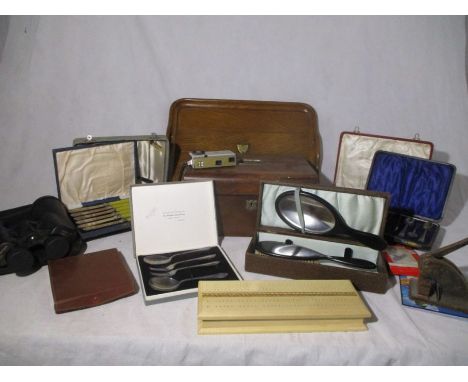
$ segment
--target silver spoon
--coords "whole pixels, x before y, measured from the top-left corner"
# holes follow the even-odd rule
[[[159,277],[154,277],[150,278],[149,283],[150,287],[158,291],[171,291],[175,290],[183,283],[189,281],[201,280],[216,279],[223,279],[227,277],[229,273],[222,272],[224,273],[220,273],[191,278],[185,279],[180,281],[171,277],[165,277],[167,276]]]
[[[175,259],[180,256],[184,256],[184,255],[196,252],[201,252],[205,250],[209,249],[212,247],[207,247],[205,248],[181,252],[171,255],[159,254],[149,255],[144,257],[143,260],[146,263],[152,265],[161,265],[170,263]]]
[[[150,271],[156,271],[165,272],[172,271],[177,265],[189,262],[199,261],[210,260],[215,258],[217,254],[210,254],[205,256],[184,260],[182,260],[171,264],[153,267],[150,267]]]
[[[151,275],[160,277],[165,276],[174,276],[178,271],[183,270],[198,268],[214,266],[216,266],[221,262],[219,261],[213,261],[213,262],[191,265],[175,269],[169,271],[165,269],[163,270],[159,270],[150,271]]]

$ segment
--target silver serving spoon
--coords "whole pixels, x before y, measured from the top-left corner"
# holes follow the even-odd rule
[[[229,273],[222,272],[224,273],[220,273],[191,278],[186,279],[182,280],[178,280],[174,278],[165,276],[159,277],[154,277],[150,278],[149,283],[150,287],[158,291],[173,291],[177,289],[183,283],[190,281],[200,280],[217,279],[223,279],[227,277]]]
[[[197,252],[202,252],[211,248],[213,247],[207,247],[205,248],[199,249],[180,252],[176,253],[172,255],[160,254],[149,255],[144,257],[143,260],[146,263],[152,265],[162,265],[170,263],[175,259],[178,257]]]
[[[167,268],[159,269],[157,269],[157,270],[153,268],[150,272],[151,275],[156,276],[162,277],[163,276],[174,276],[178,271],[183,270],[207,267],[216,266],[221,262],[219,261],[214,261],[212,262],[204,263],[200,264],[190,265],[184,267],[176,268],[178,269],[167,270]]]
[[[166,272],[174,270],[179,264],[199,262],[200,261],[211,260],[215,258],[216,258],[216,254],[210,254],[205,256],[183,260],[171,264],[165,265],[151,266],[149,267],[150,271],[162,272]]]

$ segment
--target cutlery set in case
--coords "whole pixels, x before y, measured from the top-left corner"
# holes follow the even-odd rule
[[[222,248],[218,244],[218,239],[213,181],[196,181],[194,182],[177,182],[148,185],[135,185],[130,188],[132,215],[134,253],[136,258],[144,297],[146,303],[189,295],[195,295],[198,281],[202,279],[214,279],[239,280],[241,277]]]
[[[130,208],[128,196],[130,186],[139,183],[154,183],[166,181],[167,177],[169,146],[166,136],[150,135],[128,137],[124,136],[108,137],[95,137],[91,136],[75,139],[73,147],[54,149],[53,153],[57,184],[58,196],[67,207],[74,222],[85,240],[89,240],[131,230]]]
[[[141,256],[137,259],[142,275],[142,279],[147,280],[144,285],[147,296],[155,295],[166,292],[196,288],[199,280],[218,279],[237,279],[237,276],[221,251],[217,246],[164,254]]]

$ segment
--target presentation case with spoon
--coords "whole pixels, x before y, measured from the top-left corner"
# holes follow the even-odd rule
[[[283,183],[267,183],[263,182],[260,190],[256,232],[246,252],[245,263],[245,271],[254,272],[295,279],[350,279],[359,290],[381,293],[385,293],[388,287],[388,272],[381,251],[386,245],[383,235],[389,201],[386,193],[334,187],[318,186],[301,186]]]
[[[218,279],[223,280],[239,280],[241,277],[219,243],[218,238],[213,181],[194,181],[192,182],[174,182],[132,186],[130,190],[130,198],[133,233],[133,245],[144,299],[146,304],[181,298],[196,296],[198,281]]]

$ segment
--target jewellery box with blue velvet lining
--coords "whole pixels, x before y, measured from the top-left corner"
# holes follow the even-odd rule
[[[438,223],[442,219],[445,206],[456,171],[455,166],[451,164],[418,158],[406,155],[383,151],[378,151],[374,157],[367,183],[367,190],[387,192],[391,195],[389,212],[385,232],[386,239],[390,242],[403,244],[418,249],[427,250],[431,248],[437,236],[440,227]]]

